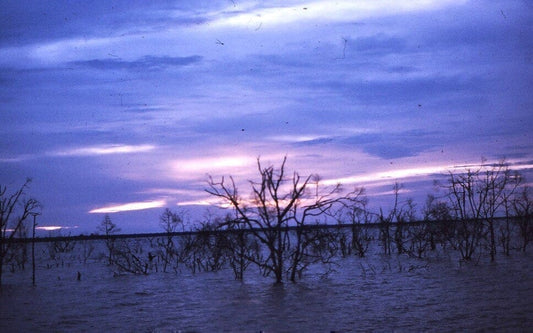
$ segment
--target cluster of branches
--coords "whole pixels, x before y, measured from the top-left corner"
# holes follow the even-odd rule
[[[106,241],[108,252],[109,264],[119,271],[137,274],[146,274],[152,271],[168,271],[181,272],[182,268],[187,269],[193,273],[199,272],[216,271],[228,266],[232,268],[237,279],[242,279],[243,273],[250,264],[247,258],[259,257],[259,246],[244,231],[232,233],[221,231],[219,227],[222,223],[222,219],[204,222],[192,232],[182,234],[177,237],[176,232],[183,231],[184,213],[172,211],[167,208],[160,217],[160,225],[164,230],[166,236],[150,239],[149,250],[143,249],[142,243],[138,240],[122,239],[118,240],[110,236]],[[109,217],[101,223],[109,224]]]
[[[25,223],[32,215],[37,214],[41,207],[39,202],[35,199],[27,197],[26,191],[31,183],[31,179],[27,179],[21,187],[13,193],[8,193],[6,185],[0,185],[0,288],[2,284],[2,275],[4,264],[14,260],[23,268],[27,259],[26,248],[25,244],[17,244],[12,240],[16,237],[23,237],[27,236],[27,227]]]
[[[329,263],[333,252],[330,246],[333,242],[328,241],[332,236],[325,230],[307,227],[312,224],[319,223],[321,218],[333,214],[333,210],[341,207],[357,205],[363,202],[363,189],[358,189],[344,194],[340,184],[328,187],[321,186],[318,175],[301,176],[297,173],[287,176],[285,172],[286,157],[278,170],[272,166],[264,167],[258,158],[257,164],[260,180],[249,182],[252,194],[249,198],[240,195],[233,177],[223,178],[217,181],[210,177],[207,192],[220,199],[233,209],[233,216],[219,227],[229,230],[239,230],[246,229],[265,250],[260,256],[252,256],[244,255],[244,259],[259,266],[265,275],[273,275],[276,282],[281,283],[286,276],[293,282],[309,264],[320,262]],[[295,230],[292,235],[289,230]]]
[[[533,227],[530,222],[532,210],[531,193],[530,189],[524,182],[522,175],[517,171],[512,171],[504,160],[495,164],[483,164],[476,168],[468,168],[463,172],[449,172],[447,183],[441,186],[445,191],[445,201],[438,201],[428,204],[428,212],[432,212],[434,207],[448,212],[446,218],[451,221],[450,230],[452,246],[459,250],[463,259],[470,260],[479,248],[484,244],[489,250],[491,261],[495,260],[498,241],[502,245],[505,254],[509,254],[512,230],[515,224],[519,227],[519,233],[522,243],[520,247],[525,250],[533,234]],[[501,218],[505,219],[503,225],[497,225],[497,221]]]

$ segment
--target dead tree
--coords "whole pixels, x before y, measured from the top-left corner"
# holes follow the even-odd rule
[[[95,248],[93,240],[89,240],[85,239],[81,241],[82,250],[81,259],[84,262],[82,263],[87,263],[87,261],[91,256],[93,253]]]
[[[115,248],[115,243],[116,239],[113,235],[120,232],[120,228],[116,227],[118,226],[112,222],[110,216],[106,214],[100,225],[98,227],[98,231],[102,232],[106,236],[105,240],[105,244],[108,251],[108,264],[112,265],[113,261],[113,256]]]
[[[178,212],[173,212],[167,207],[160,217],[160,225],[166,234],[167,234],[165,239],[158,239],[159,257],[163,263],[163,272],[166,272],[168,265],[174,263],[177,255],[177,250],[173,238],[172,233],[176,232],[180,226],[183,228],[183,219],[182,214]]]
[[[504,161],[490,165],[483,162],[477,169],[468,168],[463,172],[449,172],[449,178],[446,187],[448,195],[458,227],[456,237],[456,245],[463,259],[469,261],[487,233],[489,238],[488,243],[491,257],[491,261],[495,261],[496,245],[495,222],[497,215],[503,215],[502,209],[505,203],[505,198],[513,194],[520,184],[521,178],[517,172],[512,172]]]
[[[234,210],[235,218],[234,223],[245,226],[266,249],[266,256],[260,261],[255,262],[266,275],[273,274],[276,282],[281,284],[285,272],[289,273],[290,279],[294,280],[300,264],[308,257],[306,241],[304,234],[310,220],[324,214],[334,206],[350,200],[351,195],[342,196],[340,184],[323,190],[319,185],[319,178],[314,175],[303,177],[295,172],[289,178],[285,172],[286,156],[278,170],[272,166],[263,167],[258,159],[257,163],[260,181],[249,181],[252,193],[250,198],[242,197],[239,193],[233,177],[229,177],[229,181],[223,176],[219,182],[209,177],[207,192],[220,199]],[[296,231],[295,239],[291,241],[288,226],[294,227]]]
[[[27,243],[16,243],[11,246],[6,262],[8,263],[11,262],[12,269],[10,270],[15,271],[14,267],[16,265],[18,269],[24,270],[26,264],[28,260],[28,252]],[[17,233],[16,238],[28,238],[28,226],[24,226],[19,229]]]
[[[453,247],[459,251],[463,260],[471,260],[473,255],[480,244],[483,237],[482,208],[483,196],[476,178],[479,174],[479,170],[474,170],[468,169],[463,173],[457,173],[449,172],[449,176],[447,188],[448,199],[453,210],[452,214],[456,225],[454,237],[451,239]]]
[[[430,248],[432,251],[436,250],[437,244],[440,244],[442,248],[446,248],[446,245],[450,243],[452,238],[455,236],[455,223],[452,219],[452,210],[447,201],[440,200],[431,194],[427,196],[426,203],[423,209],[423,220],[428,226]]]
[[[113,245],[113,252],[111,266],[115,268],[120,272],[130,273],[140,275],[147,275],[152,268],[152,262],[154,257],[151,253],[144,250],[141,239],[121,239],[120,241]]]
[[[512,172],[509,168],[508,164],[503,161],[490,166],[485,170],[483,170],[481,177],[483,194],[484,198],[483,205],[483,215],[489,229],[490,243],[490,251],[491,261],[495,261],[496,249],[496,238],[495,221],[498,215],[502,216],[506,212],[502,212],[509,197],[512,196],[521,183],[522,177],[518,172]]]
[[[405,233],[404,226],[408,217],[406,214],[410,213],[414,213],[414,206],[410,207],[413,203],[409,199],[406,204],[400,206],[399,195],[403,186],[399,183],[395,183],[393,186],[394,201],[391,209],[386,216],[380,207],[380,212],[378,215],[378,220],[380,224],[380,237],[384,251],[384,253],[390,255],[392,251],[392,241],[396,246],[398,254],[402,254],[405,250],[404,244]],[[392,228],[394,225],[394,234],[392,234]],[[405,210],[406,206],[409,210]]]
[[[533,225],[532,221],[533,213],[533,201],[531,195],[531,187],[525,186],[518,192],[511,202],[511,209],[514,216],[519,229],[520,236],[521,240],[520,249],[525,252],[528,244],[533,238]]]
[[[196,270],[203,271],[218,271],[224,266],[226,258],[225,253],[226,246],[225,242],[226,240],[221,233],[216,231],[217,227],[214,223],[209,222],[205,222],[198,228],[196,230],[194,237],[194,241],[192,250],[194,259],[193,263],[196,267]]]
[[[260,262],[261,260],[260,246],[258,242],[243,224],[236,223],[230,216],[226,216],[225,220],[222,224],[223,232],[221,235],[224,240],[222,243],[225,250],[226,259],[233,271],[236,280],[243,280],[245,271],[254,262]]]
[[[0,185],[0,288],[2,284],[2,272],[6,257],[14,245],[13,238],[24,228],[24,224],[31,215],[41,208],[40,204],[36,199],[26,197],[26,190],[27,190],[32,179],[27,179],[26,181],[18,190],[11,194],[7,193],[7,186]]]
[[[339,242],[341,253],[344,256],[354,253],[360,257],[364,257],[369,247],[372,237],[368,228],[368,224],[373,222],[373,217],[366,207],[368,201],[363,191],[361,192],[360,201],[348,206],[342,208],[335,213],[335,218],[339,224],[350,223],[350,239],[347,238],[344,231],[340,229],[339,238]]]

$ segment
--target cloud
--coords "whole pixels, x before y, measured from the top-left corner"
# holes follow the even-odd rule
[[[94,0],[90,2],[74,2],[66,0],[51,0],[44,2],[25,0],[7,1],[2,3],[3,19],[0,23],[0,41],[4,44],[16,44],[29,43],[53,39],[62,39],[82,35],[86,38],[102,35],[123,35],[132,33],[157,31],[163,29],[168,25],[183,26],[205,22],[201,10],[183,2],[165,1],[156,2],[116,0],[111,2],[103,0]]]
[[[216,14],[220,17],[209,24],[215,26],[226,26],[243,27],[255,30],[262,27],[274,27],[287,24],[305,21],[317,22],[318,21],[331,21],[335,22],[344,21],[352,21],[364,18],[384,16],[407,12],[428,10],[441,8],[450,4],[457,4],[457,1],[448,0],[444,1],[416,0],[405,2],[390,0],[378,0],[374,1],[358,0],[348,0],[331,2],[326,0],[312,1],[311,2],[294,4],[289,3],[282,6],[273,7],[256,7],[246,8],[244,12],[230,8],[226,11],[221,13]]]
[[[385,159],[394,159],[415,156],[424,151],[442,147],[443,142],[441,133],[435,131],[429,132],[419,130],[415,130],[399,132],[394,131],[374,133],[353,136],[344,138],[341,142],[354,146],[372,155]]]
[[[65,229],[75,229],[79,227],[77,226],[70,226],[72,227],[66,226],[54,225],[51,225],[47,226],[37,226],[36,228],[37,230],[52,231],[60,230]]]
[[[145,56],[142,58],[132,61],[127,61],[119,59],[114,59],[110,58],[104,59],[97,59],[71,62],[70,65],[86,67],[102,70],[108,70],[119,69],[137,71],[155,71],[162,70],[168,67],[180,67],[190,65],[201,61],[203,57],[196,55],[192,56],[182,57],[156,56]]]
[[[98,146],[84,147],[62,150],[53,152],[48,155],[55,156],[86,156],[101,155],[122,154],[139,153],[146,152],[154,150],[157,147],[153,145],[129,145],[111,144],[109,145],[102,145]]]
[[[384,33],[379,33],[379,34],[372,36],[357,37],[352,39],[350,38],[346,39],[347,47],[349,44],[350,52],[362,53],[366,56],[371,56],[380,55],[380,56],[398,53],[404,53],[407,51],[408,41],[399,37],[393,37],[389,36]]]
[[[391,182],[398,180],[404,180],[408,178],[425,176],[433,174],[437,174],[445,172],[451,166],[447,165],[438,165],[440,166],[423,167],[415,168],[399,169],[368,174],[332,179],[326,179],[321,182],[325,185],[332,185],[340,183],[343,184],[353,184],[362,185],[376,183],[376,182],[380,183],[384,180]]]
[[[184,181],[191,181],[198,182],[200,179],[207,180],[207,174],[211,174],[215,176],[222,175],[247,175],[255,170],[257,156],[253,155],[231,155],[228,151],[228,155],[222,152],[218,153],[210,153],[213,155],[209,157],[175,159],[168,162],[165,170],[163,170],[163,174],[171,179],[178,179]]]
[[[376,172],[372,172],[362,175],[357,175],[346,177],[322,180],[321,183],[325,185],[332,185],[340,183],[344,185],[353,184],[364,186],[382,186],[384,180],[390,184],[396,181],[402,182],[411,182],[422,179],[426,179],[430,176],[440,176],[448,174],[448,172],[460,173],[469,169],[476,170],[474,169],[491,168],[499,162],[497,161],[488,161],[483,163],[471,163],[467,165],[443,164],[421,167],[395,168],[391,170]],[[516,160],[508,162],[509,169],[518,171],[525,170],[529,170],[533,169],[533,164],[529,161]]]
[[[156,201],[138,202],[134,202],[123,204],[119,204],[107,206],[100,208],[93,209],[88,212],[92,214],[99,213],[114,213],[128,211],[147,210],[145,209],[159,208],[163,207],[167,204],[165,200],[154,200]]]

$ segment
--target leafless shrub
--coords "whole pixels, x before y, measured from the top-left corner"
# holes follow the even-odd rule
[[[112,267],[115,267],[120,272],[125,272],[135,274],[141,274],[145,275],[149,273],[152,267],[154,256],[151,252],[145,252],[142,245],[142,240],[138,239],[129,240],[127,239],[122,239],[114,244],[112,258]]]

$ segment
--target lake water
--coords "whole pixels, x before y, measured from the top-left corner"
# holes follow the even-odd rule
[[[431,259],[420,260],[397,255],[385,256],[375,253],[365,258],[352,257],[338,260],[333,271],[326,275],[324,267],[318,266],[309,270],[299,282],[273,286],[272,280],[261,276],[253,268],[246,272],[244,282],[234,280],[232,272],[225,270],[214,273],[156,273],[145,276],[127,275],[116,276],[102,261],[65,260],[63,265],[56,266],[43,260],[37,267],[37,287],[31,287],[31,264],[22,272],[5,272],[5,283],[0,298],[0,332],[81,332],[85,331],[168,332],[344,332],[371,331],[382,332],[445,331],[530,331],[533,327],[533,261],[530,253],[513,253],[511,257],[498,256],[496,264],[483,258],[478,264],[460,264],[456,257],[443,253],[433,255]],[[76,279],[78,270],[81,274],[81,282]]]

